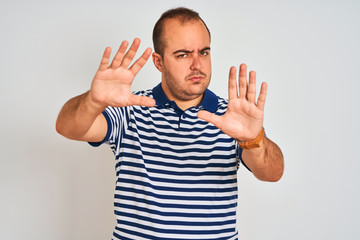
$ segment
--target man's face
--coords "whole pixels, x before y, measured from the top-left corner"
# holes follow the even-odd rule
[[[200,20],[192,21],[182,24],[176,19],[170,19],[165,22],[164,32],[165,46],[162,64],[162,88],[170,100],[179,101],[183,101],[196,100],[200,102],[204,92],[209,84],[211,76],[210,40],[209,34],[205,26]]]

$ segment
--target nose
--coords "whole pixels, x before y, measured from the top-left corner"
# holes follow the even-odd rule
[[[200,59],[199,55],[197,54],[193,54],[192,58],[192,62],[190,67],[191,69],[192,70],[199,70],[201,66]]]

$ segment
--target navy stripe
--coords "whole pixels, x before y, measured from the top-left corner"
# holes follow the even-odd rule
[[[204,169],[205,168],[232,168],[237,166],[236,162],[222,163],[214,163],[212,162],[204,164],[178,164],[169,162],[165,162],[150,160],[146,160],[146,164],[150,164],[162,166],[178,168],[191,168],[195,169],[200,168]]]
[[[196,137],[203,137],[214,138],[218,137],[220,131],[218,131],[214,133],[209,133],[205,132],[201,134],[193,134],[195,133],[185,135],[181,135],[177,133],[173,133],[157,131],[156,129],[138,126],[137,127],[136,125],[137,129],[132,126],[134,125],[130,125],[128,128],[129,131],[138,132],[138,130],[142,131],[143,132],[147,134],[145,135],[151,135],[155,133],[156,134],[159,136],[163,136],[169,139],[179,137],[181,137],[185,139],[189,138],[192,139]],[[212,130],[210,129],[206,129],[192,128],[191,131],[203,131]],[[166,129],[178,131],[178,128],[176,129],[171,128],[171,126],[167,126],[162,129]]]
[[[174,154],[178,154],[191,152],[196,153],[206,153],[210,151],[221,151],[230,152],[234,149],[230,146],[216,146],[211,148],[201,149],[198,148],[196,152],[196,148],[187,148],[189,147],[177,149],[174,148],[157,145],[153,145],[144,143],[141,143],[142,147],[151,148],[156,149],[160,151],[170,151],[174,153]],[[186,146],[190,144],[188,144],[183,145]]]
[[[213,192],[219,193],[228,192],[232,192],[237,190],[237,187],[221,188],[194,188],[196,187],[190,188],[170,187],[161,186],[157,186],[150,183],[146,181],[146,182],[131,179],[119,178],[117,182],[120,183],[127,183],[141,186],[145,186],[159,191],[184,192],[190,193],[194,192],[201,193],[215,193]]]
[[[141,139],[144,139],[150,141],[158,141],[161,145],[161,143],[170,144],[176,146],[184,146],[185,142],[189,144],[189,141],[174,141],[174,139],[170,140],[167,138],[159,138],[156,134],[150,135],[143,135],[145,134],[141,135]],[[214,140],[210,140],[215,138],[208,135],[209,140],[198,140],[194,138],[192,140],[191,144],[205,145],[206,146],[222,143],[222,144],[227,143],[231,143],[235,141],[234,139],[227,137],[229,138],[218,138]],[[124,139],[127,139],[136,141],[140,142],[140,139],[137,137],[132,135],[131,136],[129,132],[125,135],[124,134]],[[176,137],[180,138],[183,136],[178,136]]]
[[[183,221],[171,221],[163,220],[156,218],[151,218],[146,216],[142,216],[122,211],[115,211],[117,216],[124,216],[124,217],[140,219],[140,220],[164,225],[181,225],[186,227],[187,226],[219,226],[224,225],[235,224],[236,220],[232,220],[213,222],[208,221],[206,222],[199,222],[193,221],[195,222]]]
[[[127,158],[143,159],[145,155],[146,156],[157,157],[164,159],[182,160],[183,161],[191,159],[192,160],[201,160],[220,159],[225,160],[232,159],[235,157],[235,153],[230,155],[221,155],[217,154],[205,156],[194,156],[196,155],[190,156],[185,156],[173,155],[169,156],[169,155],[156,152],[152,152],[142,151],[142,154],[136,154],[124,152],[119,153],[119,156],[124,158],[129,157]]]
[[[182,115],[175,112],[169,114],[165,112],[155,112],[150,110],[149,112],[142,112],[145,110],[142,110],[134,108],[133,111],[141,117],[136,118],[136,121],[139,122],[149,125],[153,126],[157,126],[161,127],[161,123],[165,123],[166,125],[171,124],[178,124],[180,116]],[[196,124],[210,127],[210,129],[218,129],[213,125],[211,125],[207,122],[203,120],[199,119],[195,113],[194,115],[188,114],[186,114],[185,119],[181,119],[182,122],[186,124]],[[151,114],[160,114],[165,116],[163,117],[151,117]],[[147,120],[149,119],[153,120],[150,122]],[[174,118],[172,119],[168,119],[169,117]],[[192,121],[187,120],[187,119],[191,119]],[[135,123],[135,119],[133,122]]]
[[[147,127],[145,128],[144,128],[138,125],[137,128],[142,130],[146,132],[149,130],[158,129],[173,129],[173,127],[172,125],[175,125],[175,126],[179,124],[179,121],[174,121],[171,126],[170,124],[167,124],[165,125],[160,122],[157,124],[152,123],[154,122],[150,122],[147,120],[142,120],[136,119],[132,119],[129,121],[133,124],[136,124],[136,122],[141,122]],[[187,131],[191,131],[195,132],[198,131],[210,130],[214,131],[215,130],[220,130],[213,125],[208,124],[210,123],[204,122],[207,124],[202,127],[193,127],[185,128],[183,129]],[[202,125],[199,123],[203,123],[201,121],[197,122],[190,122],[185,120],[181,120],[181,123],[185,125],[191,125],[189,126],[198,125]]]
[[[146,225],[139,224],[139,223],[122,220],[118,219],[117,221],[119,225],[120,224],[136,227],[140,229],[143,229],[160,233],[170,234],[174,234],[189,235],[187,234],[194,235],[201,235],[216,234],[220,234],[234,231],[234,228],[229,228],[218,230],[189,230],[185,228],[181,230],[177,229],[162,229]]]

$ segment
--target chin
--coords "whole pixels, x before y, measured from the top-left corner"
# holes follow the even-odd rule
[[[192,99],[198,98],[199,97],[204,94],[204,93],[207,88],[208,87],[200,87],[202,88],[193,89],[187,92],[187,95]]]

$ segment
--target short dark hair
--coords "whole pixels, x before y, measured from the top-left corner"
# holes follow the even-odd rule
[[[200,16],[199,17],[199,13],[193,10],[183,7],[177,7],[179,8],[175,8],[168,10],[162,14],[158,21],[156,23],[153,30],[153,37],[154,51],[162,56],[163,56],[165,47],[165,40],[163,36],[164,26],[164,24],[165,20],[170,19],[178,19],[181,23],[185,23],[193,21],[197,21],[199,20],[203,23],[207,30],[211,39],[211,35],[209,30],[207,26]]]

